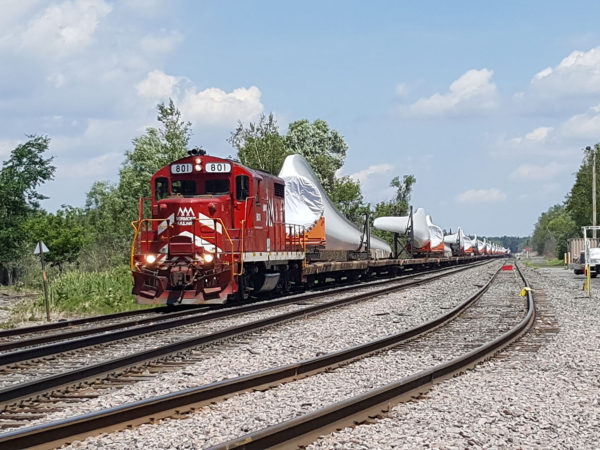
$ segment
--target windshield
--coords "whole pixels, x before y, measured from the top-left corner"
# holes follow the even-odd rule
[[[228,194],[230,191],[230,180],[227,178],[215,178],[213,179],[200,180],[194,179],[179,179],[171,181],[171,195],[176,196],[191,197],[203,195],[210,196],[219,196]]]
[[[204,194],[221,195],[228,194],[230,190],[229,181],[228,179],[209,179],[211,180],[206,180],[205,187]]]
[[[185,197],[189,197],[197,195],[196,184],[195,180],[173,180],[171,184],[171,191],[173,195],[177,195],[177,194],[181,195]]]

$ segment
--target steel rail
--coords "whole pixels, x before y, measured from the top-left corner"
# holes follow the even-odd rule
[[[0,330],[0,338],[14,336],[19,336],[27,334],[31,334],[65,328],[68,328],[79,325],[116,319],[127,317],[133,317],[139,315],[147,314],[155,312],[168,312],[170,308],[162,306],[164,307],[150,308],[139,310],[122,312],[105,315],[88,317],[84,318],[55,322],[27,327],[15,328],[3,330]]]
[[[49,448],[109,430],[115,430],[134,425],[171,416],[191,408],[207,404],[243,391],[262,389],[295,380],[338,367],[377,352],[384,351],[433,330],[452,320],[479,299],[489,288],[498,274],[499,269],[480,290],[464,302],[445,314],[415,328],[360,345],[303,361],[274,368],[153,398],[76,417],[11,432],[0,435],[0,447],[5,448],[18,448],[34,446]]]
[[[301,317],[390,293],[401,289],[426,283],[451,275],[469,268],[464,267],[421,279],[401,282],[378,290],[363,293],[294,311],[281,314],[265,319],[258,320],[241,325],[227,328],[217,332],[188,339],[160,347],[63,373],[42,378],[8,387],[0,390],[0,406],[13,403],[18,400],[33,397],[58,388],[91,379],[95,379],[102,375],[153,361],[197,347],[225,339],[239,336],[246,333]]]
[[[110,314],[55,322],[26,327],[15,328],[0,330],[0,338],[15,336],[21,336],[27,334],[32,334],[47,331],[62,329],[89,323],[99,322],[128,317],[133,317],[154,312],[159,313],[164,312],[168,313],[174,309],[169,306],[160,306],[158,307],[139,310],[119,312]],[[462,261],[457,261],[458,264],[475,264],[483,262],[480,259],[473,263]],[[191,305],[189,306],[180,306],[177,308],[187,307],[191,309],[202,305]],[[488,263],[490,259],[483,260],[483,261]],[[448,266],[443,267],[448,269]],[[433,260],[431,263],[434,264]]]
[[[334,404],[297,418],[247,434],[212,447],[211,450],[241,448],[245,449],[286,448],[294,447],[309,443],[319,436],[362,421],[388,411],[392,405],[429,390],[434,384],[475,366],[481,361],[488,358],[517,339],[528,330],[535,320],[535,305],[531,291],[527,289],[527,314],[517,325],[489,343],[485,344],[462,356],[404,378],[398,381],[349,399]],[[518,266],[515,264],[525,287],[529,286]]]
[[[200,313],[205,313],[208,308],[196,308],[177,311],[172,309],[164,314],[157,314],[150,317],[87,328],[68,331],[61,333],[52,334],[8,342],[0,343],[0,352],[22,348],[35,346],[40,344],[66,340],[89,335],[104,333],[130,327],[140,326],[146,324],[168,321],[175,318],[196,315]],[[36,357],[45,356],[40,351]]]
[[[4,366],[49,356],[65,352],[112,342],[181,326],[199,323],[220,318],[235,316],[306,300],[311,300],[317,297],[357,289],[355,285],[317,293],[312,292],[270,301],[252,304],[232,309],[222,309],[210,312],[190,310],[175,312],[159,322],[155,317],[141,320],[109,325],[48,336],[44,336],[23,341],[0,344],[0,350],[28,347],[24,349],[0,354],[0,366]],[[377,286],[397,282],[398,278],[373,282],[360,287]],[[462,266],[450,272],[464,270],[473,266]],[[399,279],[413,278],[422,274],[403,276]],[[51,342],[46,345],[34,345],[46,342]]]

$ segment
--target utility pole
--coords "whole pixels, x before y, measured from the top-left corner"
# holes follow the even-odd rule
[[[593,150],[593,156],[592,179],[592,208],[593,212],[592,223],[593,227],[596,227],[597,223],[596,200],[596,147]],[[595,228],[593,228],[593,239],[597,239],[597,233]],[[590,151],[592,147],[588,146],[586,150]]]

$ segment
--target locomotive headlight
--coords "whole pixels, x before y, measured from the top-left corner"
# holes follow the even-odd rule
[[[195,170],[197,171],[201,171],[202,167],[201,164],[195,164]]]
[[[207,263],[211,263],[214,259],[214,255],[210,253],[205,253],[204,256],[204,261]]]
[[[156,256],[152,254],[149,254],[145,255],[145,261],[149,264],[153,264],[156,260]]]

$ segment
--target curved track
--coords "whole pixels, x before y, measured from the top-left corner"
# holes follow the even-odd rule
[[[173,342],[158,346],[158,339],[144,340],[145,346],[151,348],[136,353],[90,365],[86,348],[84,360],[80,358],[72,364],[61,366],[60,360],[50,359],[43,366],[36,360],[5,367],[5,371],[16,371],[12,378],[19,380],[16,375],[23,377],[23,371],[32,374],[22,382],[14,383],[0,390],[0,405],[8,406],[16,401],[38,396],[42,393],[55,390],[59,388],[64,391],[68,386],[84,381],[93,382],[98,378],[110,373],[127,372],[126,378],[132,381],[137,377],[145,378],[144,370],[135,370],[136,367],[144,367],[150,364],[164,365],[175,364],[169,361],[163,362],[165,358],[177,358],[184,361],[190,361],[189,357],[182,358],[178,355],[204,345],[298,318],[368,299],[401,289],[429,282],[468,269],[464,266],[457,269],[441,271],[435,274],[424,274],[392,280],[380,281],[373,284],[379,288],[371,291],[372,285],[360,293],[312,305],[308,302],[323,301],[323,296],[330,296],[331,292],[305,294],[275,301],[278,306],[286,305],[289,311],[278,314],[273,309],[273,302],[251,305],[245,307],[208,313],[195,319],[205,321],[219,317],[236,315],[266,309],[274,315],[269,317],[218,330],[207,334],[198,333],[194,328],[188,333],[191,337],[182,340],[182,333],[178,331]],[[335,291],[358,291],[356,285]],[[54,352],[60,349],[61,344],[51,344],[50,348]],[[39,347],[28,351],[32,356],[41,351]],[[39,378],[39,372],[52,372],[49,376]],[[102,334],[99,339],[109,340]],[[77,395],[72,392],[59,394]],[[52,367],[43,370],[49,363]],[[185,322],[192,319],[185,317]],[[126,330],[126,334],[132,331]]]
[[[121,427],[125,423],[142,423],[149,414],[156,418],[172,415],[174,411],[205,403],[241,390],[262,388],[327,370],[393,346],[440,326],[455,317],[484,294],[492,280],[477,294],[447,314],[418,328],[353,348],[303,362],[202,387],[190,391],[167,395],[160,398],[90,415],[85,420],[81,418],[34,429],[24,432],[9,433],[0,439],[0,444],[20,443],[16,446],[31,445],[47,441],[50,436],[63,438],[55,443],[73,439],[80,433],[89,433],[93,430]],[[242,443],[259,448],[284,442],[288,439],[307,439],[297,434],[298,430],[309,430],[309,425],[294,422],[287,430],[276,433],[278,437],[256,433],[225,444],[224,448]],[[426,371],[429,382],[436,378],[449,375],[448,370],[458,370],[458,360],[452,364]],[[336,406],[336,411],[329,411],[325,414],[318,415],[319,419],[311,418],[305,423],[319,423],[319,431],[328,426],[322,416],[337,417],[340,421],[340,411]],[[488,351],[504,344],[510,339],[505,337],[495,344],[500,338],[483,346]],[[353,402],[354,406],[346,411],[351,411],[351,417],[360,414],[360,408],[366,407],[364,402]],[[467,358],[467,364],[472,364],[487,354],[477,351]],[[415,384],[416,374],[410,382],[411,389],[422,389],[423,384]],[[367,400],[369,412],[375,407],[372,400]],[[392,390],[398,398],[398,392],[404,388],[396,387]],[[527,318],[532,316],[532,299],[530,299],[530,308]],[[379,393],[374,396],[381,399],[383,394]],[[286,436],[284,441],[277,441],[282,436]],[[384,403],[391,401],[387,398]]]

